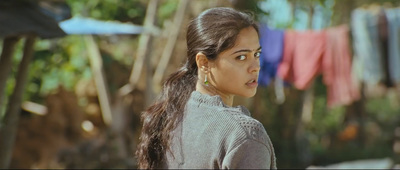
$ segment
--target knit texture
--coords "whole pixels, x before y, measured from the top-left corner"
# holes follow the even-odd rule
[[[203,94],[197,91],[193,91],[186,105],[182,121],[172,133],[171,146],[166,153],[162,168],[199,169],[276,169],[276,161],[273,146],[265,129],[261,123],[253,118],[251,118],[248,110],[242,106],[230,107],[224,104],[220,96],[211,96]]]

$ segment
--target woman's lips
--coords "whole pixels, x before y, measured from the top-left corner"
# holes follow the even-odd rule
[[[246,83],[246,85],[252,88],[259,86],[258,85],[258,84],[257,80],[253,79],[254,80],[250,80],[250,81]]]

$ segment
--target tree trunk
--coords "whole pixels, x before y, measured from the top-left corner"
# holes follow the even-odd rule
[[[16,79],[16,84],[12,95],[11,96],[6,113],[4,119],[4,126],[0,130],[0,169],[6,169],[9,167],[10,163],[16,135],[17,129],[20,113],[22,99],[25,86],[27,81],[28,71],[29,65],[33,54],[34,48],[34,44],[36,36],[31,35],[26,38],[24,47],[23,56],[22,60],[19,66],[18,73]]]
[[[295,137],[297,156],[299,160],[300,164],[300,165],[305,166],[309,164],[312,158],[311,159],[311,154],[309,148],[309,144],[308,139],[304,136],[305,132],[305,125],[309,123],[312,119],[312,115],[314,100],[314,91],[315,77],[314,80],[312,80],[311,84],[308,89],[304,90],[302,94],[303,94],[302,105],[301,111],[296,115]],[[312,30],[312,26],[313,22],[312,22],[314,14],[314,5],[311,1],[309,5],[308,3],[309,9],[308,16],[309,20],[308,21],[307,26],[309,30]]]

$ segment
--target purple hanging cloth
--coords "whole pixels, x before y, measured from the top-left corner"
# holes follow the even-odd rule
[[[275,78],[278,66],[281,61],[283,53],[284,35],[284,31],[282,30],[276,30],[268,28],[266,25],[261,25],[260,30],[260,44],[262,48],[262,51],[260,59],[260,66],[261,66],[259,78],[259,85],[262,86],[266,86],[270,83],[271,79]]]

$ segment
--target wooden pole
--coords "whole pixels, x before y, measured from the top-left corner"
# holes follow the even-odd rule
[[[133,90],[134,90],[137,83],[141,75],[143,67],[144,64],[145,66],[145,62],[149,63],[150,61],[151,60],[146,60],[151,56],[149,56],[151,49],[152,33],[151,31],[147,31],[140,35],[139,42],[139,44],[136,56],[136,59],[133,66],[129,80],[129,83],[119,89],[118,94],[120,96],[124,96],[131,92]],[[154,24],[156,17],[157,12],[157,8],[159,0],[150,0],[150,1],[147,8],[146,15],[144,23],[144,29],[147,30],[154,30]],[[147,73],[150,74],[151,76],[151,73]]]
[[[100,52],[96,43],[91,35],[87,35],[89,36],[85,36],[85,41],[88,48],[88,54],[91,67],[95,82],[98,95],[98,99],[99,99],[102,116],[104,123],[108,126],[111,124],[112,120],[112,116],[110,100],[106,79],[104,75],[103,64]]]
[[[170,26],[173,27],[168,29],[170,29],[169,36],[167,43],[162,53],[162,55],[157,67],[155,73],[153,77],[153,82],[156,87],[157,91],[159,91],[161,87],[161,82],[166,69],[173,52],[177,39],[178,38],[183,19],[184,18],[186,9],[189,3],[189,0],[181,0],[178,6],[178,10],[175,14],[173,24]]]
[[[28,70],[31,59],[33,55],[34,48],[34,44],[36,37],[35,35],[31,35],[26,38],[24,47],[23,56],[18,71],[16,79],[16,84],[12,95],[11,95],[7,110],[4,119],[4,126],[0,130],[0,169],[8,169],[11,161],[12,152],[16,135],[20,113],[23,94],[27,80],[28,74]]]
[[[12,63],[11,61],[13,54],[15,50],[16,43],[18,42],[19,38],[20,37],[8,37],[4,39],[2,52],[0,58],[0,118],[1,118],[3,109],[2,107],[3,105],[3,101],[5,97],[5,91],[6,81],[8,77],[11,70]],[[0,127],[1,129],[1,125]]]

